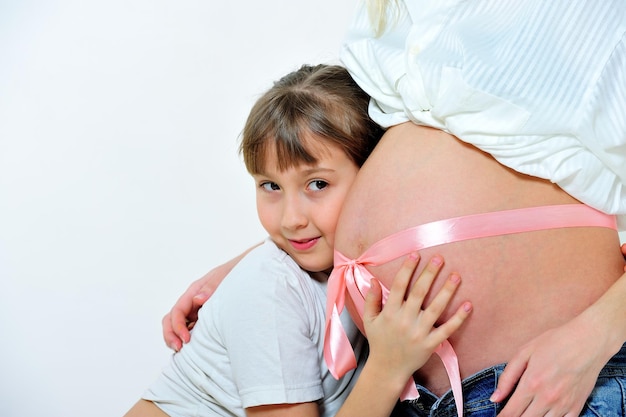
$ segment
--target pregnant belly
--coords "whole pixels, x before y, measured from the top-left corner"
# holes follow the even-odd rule
[[[442,319],[447,318],[463,300],[471,300],[474,306],[472,315],[464,325],[450,340],[458,355],[463,378],[493,364],[504,362],[524,343],[547,329],[561,324],[577,314],[594,301],[621,275],[622,261],[617,233],[608,229],[592,228],[557,229],[477,239],[438,246],[421,251],[423,262],[435,253],[443,255],[446,263],[431,292],[436,291],[450,272],[460,272],[462,284]],[[489,156],[443,132],[410,124],[405,124],[390,129],[359,173],[340,217],[335,243],[338,250],[349,257],[356,258],[373,243],[400,230],[433,221],[471,214],[545,205],[580,203],[548,181],[522,175],[502,166]],[[423,383],[436,393],[448,389],[447,377],[439,359],[433,358],[418,375]],[[396,260],[369,270],[384,282],[392,279],[403,259]]]

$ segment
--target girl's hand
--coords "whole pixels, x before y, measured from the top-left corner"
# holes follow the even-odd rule
[[[460,282],[460,275],[452,273],[428,307],[422,305],[443,263],[441,256],[434,256],[411,288],[409,283],[419,261],[419,256],[415,253],[409,256],[394,279],[388,298],[383,308],[381,284],[373,278],[371,288],[366,297],[363,321],[370,348],[369,364],[378,366],[388,375],[401,383],[401,389],[410,376],[427,361],[438,346],[460,327],[468,316],[472,307],[469,302],[463,303],[452,317],[438,327],[434,327],[444,310],[448,305]]]

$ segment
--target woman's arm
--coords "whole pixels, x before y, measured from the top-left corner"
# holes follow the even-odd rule
[[[199,279],[192,283],[189,287],[177,301],[169,313],[164,316],[162,320],[163,332],[163,338],[168,347],[178,352],[182,347],[183,343],[188,343],[190,339],[190,335],[189,331],[196,322],[198,311],[214,292],[223,280],[234,267],[243,257],[260,244],[259,243],[227,262],[213,269]]]

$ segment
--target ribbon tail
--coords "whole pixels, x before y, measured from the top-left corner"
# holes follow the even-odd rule
[[[324,357],[329,370],[334,377],[338,379],[357,366],[356,358],[353,351],[351,344],[343,328],[336,306],[332,310],[330,319],[327,318],[324,346]]]
[[[419,398],[419,393],[416,387],[416,386],[415,382],[413,378],[410,378],[402,392],[400,398],[402,401],[407,400],[413,400]]]
[[[448,375],[456,405],[458,417],[463,417],[463,397],[461,380],[458,359],[456,354],[452,346],[448,340],[443,341],[435,351],[441,359]]]

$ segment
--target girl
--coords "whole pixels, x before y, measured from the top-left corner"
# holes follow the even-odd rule
[[[422,312],[422,301],[442,263],[441,257],[434,257],[409,291],[409,282],[419,259],[416,254],[410,255],[398,274],[384,309],[381,314],[382,295],[380,285],[373,280],[368,302],[364,328],[370,338],[371,354],[364,367],[366,343],[350,320],[344,317],[343,323],[360,365],[338,380],[330,374],[323,361],[323,348],[327,278],[332,267],[336,223],[343,201],[358,171],[382,132],[367,116],[368,99],[342,67],[320,65],[301,69],[284,77],[256,102],[245,125],[241,148],[245,163],[257,186],[257,209],[260,221],[270,236],[268,240],[248,253],[200,311],[191,342],[173,356],[170,365],[126,416],[320,416],[388,416],[411,375],[467,318],[472,306],[464,302],[449,320],[435,328],[435,323],[460,282],[458,274],[452,274],[443,288]]]

